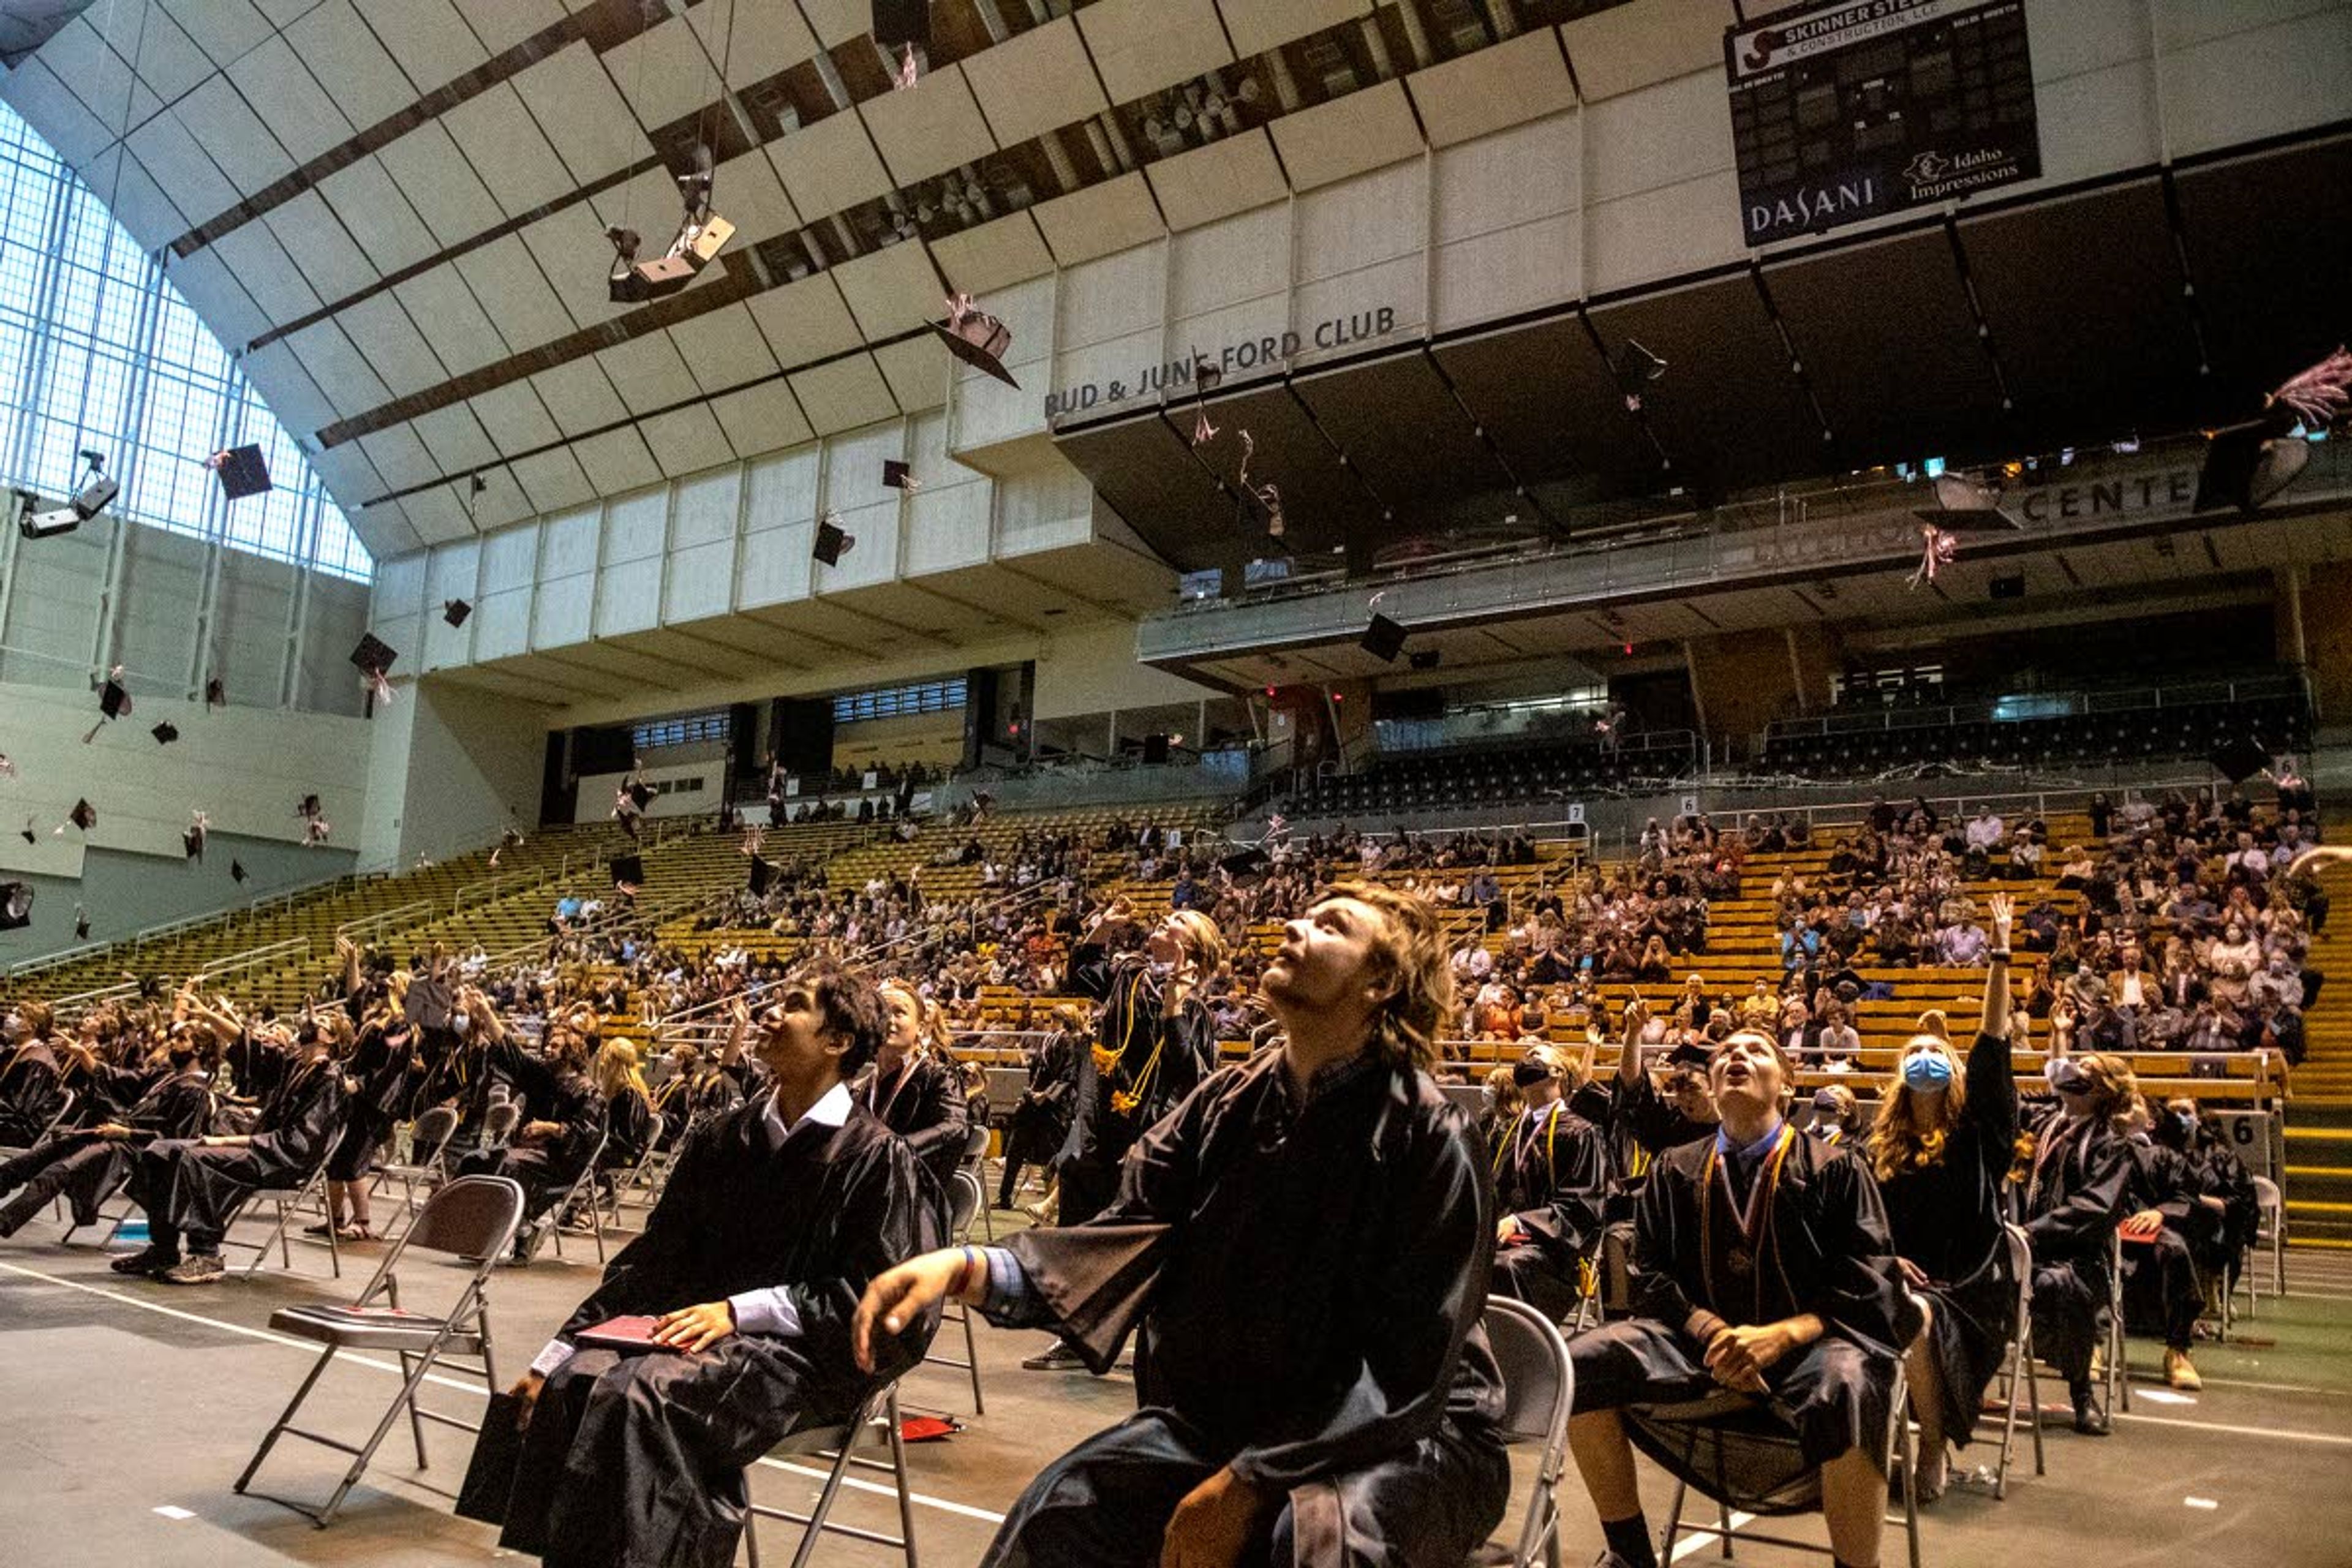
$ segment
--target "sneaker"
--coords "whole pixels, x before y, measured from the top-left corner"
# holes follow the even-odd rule
[[[2164,1373],[2168,1385],[2176,1390],[2193,1392],[2201,1390],[2201,1380],[2186,1351],[2168,1348],[2164,1356]]]
[[[158,1274],[156,1278],[169,1284],[185,1286],[210,1284],[222,1279],[226,1272],[224,1261],[218,1255],[198,1253],[190,1255],[174,1266]]]
[[[128,1276],[154,1275],[177,1265],[181,1260],[176,1251],[166,1253],[152,1247],[141,1252],[116,1258],[110,1263],[110,1271]]]
[[[1021,1364],[1024,1370],[1049,1371],[1083,1370],[1086,1363],[1076,1351],[1066,1342],[1057,1342],[1052,1348],[1037,1355],[1024,1359]]]

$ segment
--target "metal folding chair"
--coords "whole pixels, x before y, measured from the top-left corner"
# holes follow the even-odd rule
[[[2109,1411],[2129,1412],[2131,1393],[2126,1358],[2127,1345],[2120,1228],[2110,1231],[2108,1242],[2108,1270],[2109,1279],[2105,1372]]]
[[[353,1461],[323,1507],[315,1511],[289,1502],[324,1529],[363,1473],[404,1406],[408,1412],[420,1470],[429,1466],[422,1423],[428,1420],[478,1433],[478,1426],[419,1405],[415,1396],[428,1373],[447,1357],[479,1357],[479,1365],[457,1367],[481,1376],[488,1391],[498,1391],[486,1297],[491,1270],[510,1244],[522,1212],[523,1190],[512,1179],[476,1175],[456,1178],[434,1192],[404,1235],[392,1246],[360,1296],[349,1306],[308,1305],[279,1309],[269,1319],[270,1329],[321,1343],[325,1348],[235,1483],[242,1494],[280,1436],[292,1435],[353,1456]],[[293,1426],[292,1419],[336,1354],[343,1350],[396,1353],[405,1380],[363,1445]],[[447,1312],[434,1316],[403,1308],[394,1269],[412,1247],[475,1260]]]
[[[2021,1412],[2018,1398],[2021,1382],[2026,1392],[2026,1409],[2030,1412],[2036,1476],[2046,1475],[2031,1310],[2032,1267],[2030,1239],[2021,1226],[2006,1223],[2003,1227],[2010,1263],[2017,1278],[2018,1296],[2016,1324],[2002,1372],[2003,1430],[1994,1489],[1995,1499],[2005,1500],[2007,1479]]]
[[[2258,1203],[2258,1226],[2255,1241],[2256,1247],[2267,1247],[2274,1296],[2285,1296],[2285,1250],[2287,1243],[2287,1226],[2282,1189],[2270,1178],[2257,1174],[2252,1178]],[[2250,1258],[2239,1276],[2248,1293],[2247,1317],[2255,1317],[2260,1297],[2261,1274]]]
[[[941,1325],[961,1324],[966,1349],[961,1360],[940,1352],[937,1334],[922,1364],[938,1365],[964,1370],[969,1373],[974,1398],[974,1415],[983,1415],[985,1410],[971,1308],[951,1300],[943,1304]],[[966,1244],[977,1214],[986,1211],[982,1179],[968,1168],[954,1172],[950,1186],[949,1231],[951,1245]]]
[[[1539,1444],[1536,1481],[1516,1544],[1507,1559],[1512,1568],[1559,1568],[1559,1516],[1556,1491],[1567,1463],[1567,1429],[1573,1401],[1574,1372],[1567,1345],[1558,1328],[1528,1304],[1508,1298],[1490,1297],[1484,1312],[1485,1330],[1503,1379],[1505,1405],[1499,1432],[1508,1445]],[[1473,1555],[1471,1562],[1484,1564],[1503,1562],[1499,1546]]]
[[[415,1194],[420,1183],[429,1188],[448,1179],[446,1156],[460,1122],[455,1107],[436,1106],[425,1110],[415,1119],[411,1138],[411,1161],[404,1163],[378,1163],[373,1189],[381,1194],[387,1181],[399,1180],[404,1185],[404,1216],[413,1221],[416,1210]]]
[[[787,1438],[770,1452],[775,1457],[824,1457],[832,1461],[816,1500],[809,1513],[802,1514],[753,1502],[745,1509],[744,1539],[751,1568],[760,1568],[761,1559],[755,1524],[762,1517],[804,1527],[791,1568],[804,1568],[821,1535],[830,1532],[900,1551],[908,1568],[919,1568],[912,1508],[895,1380],[868,1395],[849,1421],[837,1426],[814,1428]],[[830,1521],[831,1511],[850,1465],[891,1472],[900,1520],[900,1534],[896,1536]],[[883,1428],[891,1455],[889,1462],[855,1458],[854,1448],[861,1438],[871,1441],[877,1427]]]
[[[244,1272],[249,1277],[257,1273],[273,1246],[279,1251],[282,1268],[291,1271],[290,1248],[292,1223],[299,1215],[314,1208],[321,1216],[331,1219],[326,1196],[326,1159],[322,1156],[319,1164],[296,1186],[261,1189],[254,1194],[254,1201],[267,1201],[274,1206],[276,1220],[269,1236],[259,1243],[238,1240],[231,1234],[222,1237],[223,1247],[250,1247],[255,1255]],[[332,1277],[340,1279],[340,1246],[334,1228],[331,1223],[322,1237],[330,1253]]]
[[[982,1188],[983,1196],[979,1207],[978,1215],[985,1241],[993,1244],[992,1218],[984,1197],[987,1179],[987,1152],[990,1141],[990,1128],[982,1122],[968,1129],[964,1168],[975,1173],[975,1179]]]
[[[616,1169],[611,1172],[612,1188],[609,1203],[609,1228],[617,1231],[623,1228],[623,1205],[630,1190],[642,1186],[648,1189],[647,1206],[652,1203],[651,1187],[652,1175],[662,1155],[662,1124],[656,1120],[644,1152],[625,1172]]]
[[[567,1191],[546,1213],[544,1222],[530,1232],[526,1244],[526,1257],[535,1257],[541,1242],[551,1237],[558,1259],[563,1257],[562,1239],[566,1217],[585,1192],[587,1226],[593,1237],[599,1264],[605,1260],[604,1237],[601,1208],[594,1191],[596,1166],[606,1139],[601,1135],[596,1146]]]

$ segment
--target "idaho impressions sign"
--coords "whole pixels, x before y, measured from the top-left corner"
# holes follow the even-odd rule
[[[2024,0],[1831,0],[1726,33],[1726,48],[1744,236],[1751,246],[2037,176],[2041,169]]]

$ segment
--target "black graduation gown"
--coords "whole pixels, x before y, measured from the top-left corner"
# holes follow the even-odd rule
[[[2043,1124],[2022,1211],[2034,1258],[2032,1312],[2037,1352],[2059,1368],[2072,1387],[2086,1382],[2109,1299],[2108,1242],[2126,1211],[2131,1166],[2125,1141],[2098,1117],[2072,1124],[2053,1114]]]
[[[1720,1392],[1687,1325],[1699,1307],[1737,1326],[1767,1323],[1810,1311],[1826,1324],[1822,1338],[1766,1370],[1771,1426],[1797,1434],[1797,1451],[1741,1448],[1719,1460],[1708,1442],[1688,1450],[1689,1432],[1656,1426],[1637,1408],[1628,1410],[1628,1435],[1654,1458],[1715,1497],[1726,1481],[1743,1502],[1760,1500],[1802,1471],[1858,1447],[1882,1460],[1895,1373],[1917,1320],[1906,1300],[1877,1187],[1866,1167],[1849,1150],[1797,1134],[1790,1142],[1743,1283],[1732,1256],[1739,1224],[1722,1193],[1706,1185],[1713,1139],[1684,1144],[1657,1157],[1638,1199],[1631,1269],[1633,1317],[1589,1331],[1570,1342],[1580,1410],[1678,1404]]]
[[[1189,996],[1171,1016],[1162,1006],[1160,984],[1140,952],[1113,956],[1102,946],[1086,943],[1073,952],[1068,981],[1073,990],[1103,1001],[1095,1047],[1077,1052],[1071,1126],[1064,1145],[1058,1210],[1066,1224],[1078,1224],[1103,1210],[1118,1192],[1120,1162],[1142,1132],[1179,1104],[1216,1065],[1214,1022],[1197,996]],[[1106,1072],[1096,1058],[1096,1049],[1117,1054],[1117,1063]]]
[[[2004,1187],[2014,1148],[2019,1116],[2010,1043],[2007,1037],[1979,1034],[1966,1062],[1962,1116],[1948,1132],[1941,1160],[1925,1168],[1901,1171],[1879,1183],[1895,1251],[1928,1275],[1929,1285],[1912,1288],[1931,1305],[1931,1344],[1945,1392],[1946,1435],[1961,1446],[1969,1441],[1980,1413],[1984,1392],[1999,1371],[2000,1357],[2015,1330],[2017,1289],[2003,1236]]]
[[[852,1092],[858,1102],[908,1144],[933,1181],[943,1204],[955,1172],[962,1163],[969,1123],[969,1109],[957,1071],[951,1064],[928,1052],[910,1058],[886,1083],[877,1065],[863,1073]]]
[[[2125,1307],[2129,1331],[2159,1334],[2170,1347],[2187,1350],[2193,1340],[2195,1323],[2204,1306],[2198,1258],[2201,1250],[2209,1252],[2221,1235],[2223,1214],[2199,1201],[2204,1193],[2204,1169],[2186,1154],[2137,1133],[2124,1140],[2132,1172],[2126,1207],[2132,1212],[2153,1208],[2164,1215],[2164,1224],[2155,1236],[2143,1241],[2124,1237],[2119,1250],[2125,1272]]]
[[[1521,1114],[1506,1140],[1496,1169],[1498,1212],[1511,1215],[1523,1240],[1496,1251],[1491,1291],[1526,1301],[1555,1321],[1564,1321],[1574,1311],[1580,1292],[1579,1259],[1599,1245],[1607,1185],[1604,1140],[1599,1130],[1556,1101],[1540,1115]]]
[[[1057,1029],[1026,1053],[1027,1088],[1011,1117],[1004,1155],[1008,1165],[1049,1163],[1067,1134],[1076,1084],[1076,1058],[1086,1043],[1067,1031]]]
[[[1029,1279],[1030,1299],[999,1318],[1013,1326],[1055,1326],[1098,1373],[1139,1326],[1138,1413],[1049,1465],[1017,1501],[985,1560],[990,1568],[1149,1568],[1177,1501],[1220,1466],[1287,1500],[1258,1560],[1297,1568],[1460,1563],[1502,1517],[1509,1469],[1494,1428],[1501,1410],[1501,1384],[1480,1323],[1494,1229],[1481,1152],[1467,1119],[1425,1075],[1391,1068],[1367,1054],[1331,1068],[1301,1104],[1281,1049],[1217,1071],[1132,1147],[1112,1206],[1082,1226],[1024,1231],[1007,1244]]]
[[[373,1026],[361,1031],[343,1072],[350,1087],[343,1130],[328,1163],[331,1179],[352,1183],[365,1178],[411,1092],[412,1037],[408,1026],[401,1025],[393,1033]]]
[[[64,1194],[77,1226],[95,1225],[100,1205],[129,1178],[138,1144],[155,1140],[189,1139],[204,1133],[213,1103],[205,1077],[193,1070],[166,1075],[120,1118],[135,1138],[122,1141],[100,1138],[93,1131],[79,1130],[49,1137],[22,1155],[0,1164],[0,1195],[17,1194],[0,1212],[0,1237],[11,1236],[53,1198]]]
[[[937,1204],[908,1145],[859,1107],[838,1130],[813,1124],[775,1143],[763,1096],[691,1132],[643,1233],[614,1258],[598,1287],[563,1324],[565,1339],[616,1315],[651,1315],[765,1287],[787,1288],[800,1317],[792,1338],[737,1333],[698,1355],[579,1350],[551,1375],[523,1439],[502,1519],[501,1546],[541,1555],[553,1568],[725,1568],[734,1561],[747,1499],[742,1469],[795,1430],[844,1422],[878,1383],[919,1362],[937,1324],[934,1311],[895,1340],[876,1336],[877,1376],[858,1372],[848,1328],[867,1282],[888,1267],[943,1244]]]
[[[345,1095],[342,1075],[334,1062],[323,1058],[286,1070],[262,1110],[247,1145],[204,1148],[190,1141],[158,1141],[138,1153],[129,1183],[131,1197],[150,1217],[151,1230],[158,1238],[184,1232],[194,1240],[215,1246],[254,1191],[300,1187],[322,1164],[341,1130]]]
[[[524,1109],[516,1131],[530,1121],[557,1122],[562,1131],[539,1141],[478,1149],[458,1162],[459,1173],[505,1175],[519,1181],[525,1192],[525,1221],[532,1221],[572,1187],[595,1156],[604,1134],[605,1102],[588,1075],[573,1068],[560,1069],[523,1052],[510,1040],[501,1040],[490,1047],[490,1063],[520,1090]]]
[[[605,1136],[599,1168],[610,1171],[631,1171],[644,1159],[659,1125],[649,1100],[632,1088],[625,1088],[621,1093],[607,1100],[605,1110]]]
[[[0,1146],[28,1147],[38,1141],[62,1107],[66,1089],[56,1057],[46,1039],[36,1038],[17,1047],[0,1068]]]

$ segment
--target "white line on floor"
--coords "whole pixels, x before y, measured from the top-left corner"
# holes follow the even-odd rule
[[[2314,1385],[2253,1381],[2200,1373],[2201,1383],[2205,1385],[2251,1389],[2259,1391],[2319,1394],[2342,1394],[2347,1390]]]
[[[13,1263],[0,1262],[0,1269],[166,1316],[315,1353],[322,1347],[312,1342],[177,1309],[117,1290],[28,1268]],[[918,1492],[908,1493],[911,1501],[929,1508],[993,1524],[1003,1522],[1003,1514]],[[432,1373],[426,1382],[487,1398],[488,1390],[479,1381],[465,1381]],[[828,1471],[762,1457],[758,1465],[822,1480]],[[403,1376],[398,1364],[345,1352],[342,1362]],[[895,1489],[846,1475],[842,1483],[845,1488],[895,1498]]]
[[[1677,1542],[1671,1555],[1670,1562],[1679,1562],[1688,1555],[1702,1549],[1713,1548],[1720,1550],[1722,1538],[1715,1535],[1693,1535]],[[1758,1516],[1744,1511],[1735,1510],[1729,1514],[1728,1527],[1734,1532],[1746,1524],[1753,1521]]]
[[[2116,1413],[2115,1420],[2186,1428],[2199,1432],[2236,1435],[2325,1446],[2352,1447],[2352,1436],[2339,1435],[2253,1426]]]

